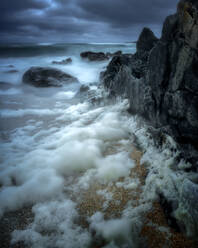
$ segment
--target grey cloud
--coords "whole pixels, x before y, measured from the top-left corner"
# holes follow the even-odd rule
[[[93,19],[95,18],[99,20],[101,19],[107,21],[114,26],[122,27],[123,26],[129,26],[134,24],[143,23],[148,23],[150,24],[159,23],[163,20],[170,10],[175,10],[177,1],[171,0],[154,0],[150,1],[140,0],[102,0],[98,1],[86,0],[78,0],[79,4],[87,13],[88,18]]]
[[[0,33],[3,42],[9,41],[13,42],[26,41],[35,41],[46,42],[50,41],[63,42],[76,42],[88,42],[92,41],[96,42],[113,41],[127,41],[137,39],[138,34],[143,26],[149,26],[159,33],[163,21],[166,16],[174,12],[176,8],[177,0],[117,0],[32,0],[0,0]]]

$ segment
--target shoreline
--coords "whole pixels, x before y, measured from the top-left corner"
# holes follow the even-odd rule
[[[105,220],[108,221],[109,219],[120,218],[123,210],[125,209],[127,203],[131,200],[136,204],[132,207],[138,207],[142,191],[142,187],[144,186],[147,173],[145,166],[140,163],[143,153],[140,149],[133,145],[133,150],[130,157],[135,161],[135,167],[131,170],[130,177],[133,180],[139,178],[140,184],[133,191],[117,187],[115,184],[111,187],[99,184],[91,185],[89,189],[80,193],[82,194],[82,198],[78,205],[77,209],[79,212],[79,226],[89,230],[89,223],[85,220],[98,211],[103,211],[105,214]],[[151,209],[143,214],[142,217],[144,219],[142,227],[140,231],[141,240],[142,244],[149,248],[157,248],[166,246],[170,248],[187,248],[185,247],[197,248],[198,243],[188,238],[180,232],[176,231],[168,225],[167,220],[162,207],[156,200],[152,205]],[[15,229],[22,230],[28,226],[32,221],[34,217],[30,206],[16,211],[6,213],[0,221],[0,226],[1,232],[0,236],[2,248],[24,248],[29,247],[20,242],[10,246],[10,238],[9,236]],[[104,211],[103,207],[104,199],[102,195],[98,195],[97,192],[103,190],[113,193],[113,198],[108,204],[108,208]],[[98,248],[108,244],[101,237],[101,240],[93,236],[93,239],[90,248],[98,247]],[[122,182],[122,178],[115,182]],[[120,202],[117,206],[116,201]]]

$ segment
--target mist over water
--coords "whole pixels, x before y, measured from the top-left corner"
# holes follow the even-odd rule
[[[32,209],[33,220],[25,230],[15,230],[12,235],[12,243],[22,241],[31,247],[65,247],[69,248],[92,247],[93,238],[105,240],[105,244],[101,247],[115,248],[140,247],[139,233],[142,225],[142,214],[150,209],[152,200],[156,198],[155,186],[151,183],[156,180],[161,187],[168,185],[166,193],[174,198],[178,193],[169,176],[177,153],[172,151],[165,145],[162,151],[157,150],[147,132],[147,127],[138,125],[137,117],[127,114],[128,101],[109,102],[104,100],[100,104],[92,103],[88,98],[80,99],[76,94],[82,84],[89,85],[95,98],[104,97],[105,93],[98,86],[100,72],[105,69],[109,61],[101,62],[89,62],[80,58],[80,51],[95,51],[114,52],[121,50],[125,53],[135,53],[135,44],[67,44],[56,45],[47,45],[34,45],[5,47],[0,47],[0,141],[1,164],[0,169],[0,212],[1,218],[7,212],[17,210],[29,205]],[[127,189],[132,194],[133,190],[140,186],[139,178],[130,178],[131,171],[135,166],[135,162],[130,155],[133,150],[136,135],[144,151],[142,162],[153,164],[148,174],[146,184],[139,195],[141,204],[136,206],[131,198],[117,216],[105,216],[105,212],[113,198],[112,187]],[[36,88],[22,84],[21,79],[23,74],[30,66],[49,66],[57,68],[78,78],[79,82],[59,88]],[[86,229],[81,222],[83,209],[80,207],[85,200],[84,195],[96,187],[93,196],[100,195],[103,200],[103,208],[92,213],[82,216],[90,226]],[[68,57],[72,57],[72,63],[68,65],[51,65],[53,60],[59,61]],[[183,172],[174,180],[179,184],[185,177]],[[169,145],[174,146],[174,142],[169,138]]]

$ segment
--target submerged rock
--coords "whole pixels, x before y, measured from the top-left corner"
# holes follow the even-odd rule
[[[70,58],[66,58],[68,59],[65,59],[61,61],[52,61],[52,64],[63,65],[67,65],[72,63],[72,59]]]
[[[31,67],[30,69],[25,72],[22,79],[24,83],[34,85],[32,86],[41,87],[51,87],[49,86],[58,87],[63,86],[65,83],[69,83],[78,82],[78,79],[72,76],[57,69],[49,67]]]

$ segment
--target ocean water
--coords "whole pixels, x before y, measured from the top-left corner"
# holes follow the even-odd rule
[[[96,51],[113,52],[121,50],[125,53],[135,53],[135,44],[35,44],[23,46],[17,45],[0,47],[0,177],[0,217],[10,211],[15,211],[27,206],[31,208],[33,219],[24,230],[15,230],[12,234],[12,244],[22,240],[27,246],[38,248],[47,247],[67,248],[96,247],[98,241],[99,247],[114,248],[140,247],[141,240],[139,235],[143,222],[143,214],[151,208],[152,201],[157,200],[156,187],[163,189],[165,195],[172,199],[177,198],[180,186],[186,177],[185,171],[181,170],[176,176],[172,171],[178,151],[169,148],[175,146],[174,141],[169,137],[161,150],[157,149],[147,131],[147,126],[139,124],[139,118],[127,114],[128,104],[127,100],[108,101],[105,97],[105,91],[99,86],[99,75],[106,67],[109,61],[101,62],[89,62],[80,58],[80,51]],[[30,66],[51,66],[62,70],[78,78],[80,83],[75,83],[59,88],[37,88],[22,84],[21,79],[23,74]],[[131,176],[131,172],[136,166],[135,161],[131,156],[136,141],[135,136],[143,152],[141,163],[148,164],[148,175],[144,186],[141,186],[138,178]],[[114,192],[111,187],[127,189],[130,196],[123,207],[115,215],[107,209],[111,208],[110,203],[120,204],[120,199],[114,199]],[[92,102],[89,97],[81,98],[77,93],[81,85],[89,85],[92,92],[92,98],[101,100]],[[68,65],[52,65],[53,59],[58,61],[70,57],[72,58],[72,63]],[[140,200],[138,206],[133,201],[133,190],[140,187],[139,196]],[[181,169],[190,166],[182,162]],[[94,202],[95,208],[89,205],[89,200]],[[96,205],[102,200],[101,207]],[[14,69],[18,72],[10,72]]]

